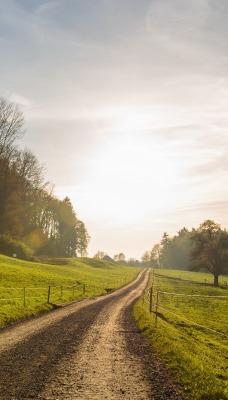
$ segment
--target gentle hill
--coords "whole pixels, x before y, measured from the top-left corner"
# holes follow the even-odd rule
[[[51,309],[64,303],[91,296],[102,295],[133,280],[139,272],[140,268],[125,267],[114,264],[107,261],[88,258],[61,259],[61,258],[42,259],[42,262],[29,262],[1,255],[0,256],[0,326],[16,321],[22,318],[40,313]]]

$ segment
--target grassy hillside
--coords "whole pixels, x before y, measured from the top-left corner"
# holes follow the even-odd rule
[[[64,259],[49,259],[43,260],[43,263],[37,262],[28,262],[0,255],[0,327],[26,317],[40,313],[51,309],[64,303],[90,296],[106,294],[107,292],[133,280],[139,272],[139,269],[117,265],[106,261],[86,258]]]
[[[172,371],[177,380],[182,384],[183,390],[190,400],[217,400],[228,399],[228,392],[227,381],[228,375],[227,366],[228,354],[227,350],[228,340],[228,292],[227,288],[228,278],[223,276],[219,281],[224,284],[224,288],[215,288],[208,282],[212,282],[212,277],[208,274],[195,273],[184,271],[156,270],[154,278],[153,291],[153,304],[152,313],[149,312],[149,293],[137,303],[134,312],[140,328],[144,330],[144,334],[150,338],[154,351],[161,355],[165,363]],[[158,300],[157,317],[156,312],[157,295]]]

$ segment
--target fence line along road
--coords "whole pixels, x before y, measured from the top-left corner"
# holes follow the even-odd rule
[[[103,285],[94,285],[76,282],[75,284],[66,286],[62,285],[54,286],[50,285],[46,286],[28,287],[0,287],[0,305],[2,301],[3,302],[14,303],[21,300],[24,308],[30,299],[38,299],[45,298],[46,300],[42,302],[50,304],[51,299],[55,298],[58,296],[61,300],[63,297],[63,293],[70,292],[72,297],[68,296],[69,301],[75,297],[75,292],[80,291],[81,295],[85,295],[86,292],[90,292],[94,294],[98,290],[100,295],[102,292],[109,293],[113,290],[118,286],[123,286],[126,282],[126,276],[123,281],[117,281],[113,282],[103,283]],[[16,295],[10,294],[11,291],[16,291]],[[40,292],[44,292],[40,294],[34,294],[35,291]],[[57,295],[56,290],[60,291]]]
[[[226,335],[220,332],[197,323],[186,318],[175,313],[174,312],[167,309],[161,306],[158,307],[158,308],[163,310],[174,315],[175,316],[185,321],[189,322],[189,323],[202,328],[206,330],[211,331],[211,332],[222,336],[228,338],[228,335]]]
[[[163,294],[173,296],[186,297],[199,298],[216,299],[227,300],[228,296],[210,295],[202,295],[177,293],[173,292],[162,291],[158,290],[154,292],[153,287],[153,283],[152,286],[144,291],[143,296],[143,304],[148,304],[150,313],[152,313],[154,308],[155,309],[154,314],[155,312],[155,322],[157,323],[158,318],[159,314],[159,309],[167,312],[181,319],[186,321],[191,324],[199,327],[209,331],[215,334],[228,338],[228,335],[224,334],[223,333],[200,324],[176,313],[159,304],[159,294]],[[152,299],[155,298],[155,301]]]
[[[74,297],[75,292],[80,290],[84,295],[86,291],[86,285],[82,283],[79,284],[75,284],[72,286],[54,286],[48,285],[50,286],[26,287],[0,287],[0,292],[4,293],[4,297],[0,297],[0,301],[6,301],[10,303],[20,300],[23,302],[23,306],[26,306],[27,301],[30,299],[39,299],[44,298],[47,300],[42,303],[51,303],[51,295],[57,297],[56,290],[57,288],[59,291],[59,296],[61,299],[63,295],[63,291],[71,292]],[[11,295],[6,296],[7,292],[12,291],[12,290],[17,291],[21,291],[21,296],[17,293],[15,297]],[[30,294],[35,291],[40,292],[44,292],[40,294]]]

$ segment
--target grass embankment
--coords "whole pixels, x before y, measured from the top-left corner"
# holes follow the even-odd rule
[[[228,296],[226,286],[228,282],[228,277],[220,277],[220,283],[226,285],[222,288],[215,288],[211,285],[213,278],[209,274],[195,273],[184,271],[156,270],[153,293],[159,291],[158,298],[158,313],[156,322],[156,294],[153,298],[153,304],[152,313],[149,312],[149,294],[143,303],[143,298],[135,306],[134,313],[139,326],[143,330],[145,335],[150,338],[153,349],[164,360],[165,364],[173,373],[174,377],[183,387],[183,397],[192,400],[217,400],[228,399],[228,389],[227,385],[228,373],[227,369],[228,361]],[[218,297],[205,297],[207,296],[220,296]]]
[[[87,297],[105,294],[109,291],[125,284],[133,280],[137,275],[140,269],[136,268],[122,266],[101,260],[86,258],[64,259],[49,259],[42,263],[38,262],[28,262],[0,255],[0,327],[36,314],[50,310],[64,303]]]

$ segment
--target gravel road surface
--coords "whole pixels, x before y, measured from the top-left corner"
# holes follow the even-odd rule
[[[115,400],[123,399],[130,400],[184,400],[178,393],[178,388],[160,362],[151,350],[149,345],[137,328],[132,316],[132,310],[134,303],[141,294],[147,283],[149,271],[145,269],[134,282],[106,296],[82,300],[60,308],[48,314],[2,329],[0,333],[0,400],[26,400],[31,399],[54,400],[102,400],[106,399]]]

